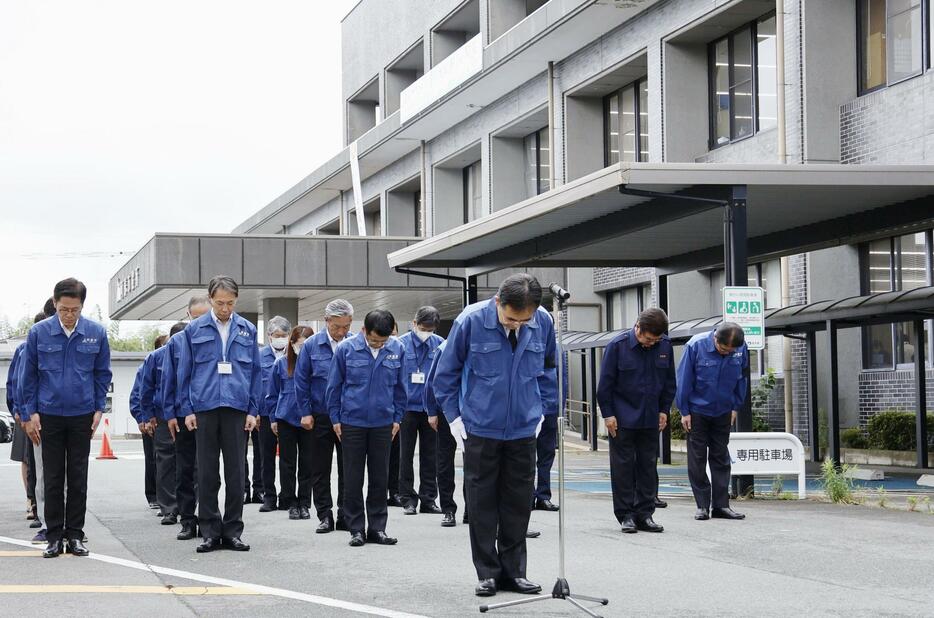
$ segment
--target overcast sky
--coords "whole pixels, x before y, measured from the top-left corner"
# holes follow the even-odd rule
[[[260,3],[237,0],[213,0],[144,2],[121,0],[1,0],[0,5],[0,314],[13,322],[38,312],[56,280],[75,275],[89,285],[88,310],[98,303],[107,314],[107,282],[118,267],[156,232],[228,232],[336,153],[340,146],[340,21],[357,0],[272,0]]]

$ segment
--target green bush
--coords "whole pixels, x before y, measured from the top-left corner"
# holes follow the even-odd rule
[[[674,440],[684,440],[686,439],[684,430],[681,421],[681,417],[679,412],[674,405],[672,405],[669,417],[669,424],[671,431],[671,438]]]
[[[821,477],[820,482],[826,493],[827,498],[835,503],[854,504],[858,502],[854,492],[854,485],[850,475],[851,470],[855,470],[855,466],[844,464],[838,469],[833,460],[829,458],[824,460],[821,469]]]
[[[872,417],[867,425],[867,429],[869,446],[874,449],[907,451],[916,450],[917,445],[915,431],[915,413],[895,410],[886,410]],[[929,447],[934,448],[934,432],[930,430],[934,425],[934,415],[928,413],[927,418]]]
[[[843,430],[841,433],[841,444],[844,448],[857,449],[869,449],[869,442],[862,430],[858,427],[852,427]]]

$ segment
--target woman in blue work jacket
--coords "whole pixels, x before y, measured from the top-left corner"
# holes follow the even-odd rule
[[[301,410],[296,399],[293,377],[298,356],[306,339],[314,334],[313,328],[305,326],[296,326],[291,330],[285,356],[279,357],[274,364],[267,381],[266,400],[266,414],[271,422],[271,430],[279,440],[280,506],[288,506],[290,520],[309,519],[312,494],[312,455],[314,419],[310,412]]]

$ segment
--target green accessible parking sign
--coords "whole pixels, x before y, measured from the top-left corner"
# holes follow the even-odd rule
[[[748,348],[752,350],[760,350],[764,348],[765,337],[764,328],[764,291],[761,287],[747,286],[731,286],[723,288],[723,321],[735,322],[743,328]]]

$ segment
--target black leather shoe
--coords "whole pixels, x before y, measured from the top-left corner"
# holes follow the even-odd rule
[[[664,527],[656,523],[652,518],[653,517],[649,517],[644,519],[636,521],[636,527],[641,531],[660,533],[664,531]]]
[[[264,496],[261,492],[254,491],[251,498],[250,502],[260,504],[265,503]]]
[[[196,549],[196,553],[207,553],[215,551],[221,549],[221,540],[218,538],[207,538],[202,541]]]
[[[178,519],[176,514],[170,513],[163,516],[161,520],[161,525],[174,525],[178,523]]]
[[[235,537],[233,538],[224,538],[222,541],[222,545],[226,548],[235,551],[240,551],[242,552],[250,550],[250,545],[243,542],[240,538]]]
[[[42,522],[38,519],[34,519],[29,525],[30,530],[31,529],[41,529],[43,526]]]
[[[181,529],[176,536],[177,540],[190,540],[196,537],[198,532],[197,529],[197,525],[192,523],[186,523],[182,525]]]
[[[89,551],[80,539],[72,539],[68,540],[65,548],[66,552],[78,557],[84,557],[89,555]]]
[[[708,510],[704,508],[697,508],[694,517],[695,520],[702,521],[710,519],[710,516]]]
[[[362,532],[355,532],[351,534],[351,539],[348,544],[352,547],[363,547],[366,543],[366,538]]]
[[[735,520],[741,520],[745,518],[745,515],[737,512],[728,507],[723,508],[715,508],[711,510],[711,518],[719,518]]]
[[[542,589],[540,585],[534,583],[524,578],[511,578],[498,581],[498,588],[502,590],[515,592],[523,594],[536,594],[540,593]]]
[[[398,494],[393,496],[389,496],[387,500],[387,505],[390,507],[404,507],[405,505]]]
[[[339,531],[349,531],[349,528],[343,518],[339,516],[335,522],[335,529]]]
[[[278,510],[277,505],[275,501],[264,501],[259,508],[259,512],[273,512]]]
[[[548,499],[543,500],[536,500],[534,505],[534,509],[538,510],[554,512],[559,510],[559,506],[554,504]]]
[[[532,539],[537,538],[541,536],[541,532],[539,531],[527,530],[526,534],[526,538],[528,539]]]
[[[422,503],[419,510],[420,513],[429,514],[442,514],[443,512],[436,504],[432,503]]]
[[[57,557],[63,553],[64,549],[64,545],[62,540],[58,540],[56,541],[50,541],[47,546],[47,548],[43,551],[42,556],[44,558],[53,558]]]
[[[332,532],[335,529],[334,522],[330,515],[328,515],[321,519],[320,522],[315,531],[318,534],[323,534]]]
[[[494,596],[497,591],[496,581],[492,578],[480,580],[475,589],[475,595],[479,597],[485,597]]]
[[[305,506],[299,506],[299,519],[303,520],[307,520],[311,518],[309,508]]]
[[[441,525],[443,527],[456,527],[456,518],[454,514],[455,513],[447,512],[443,514]]]
[[[149,508],[154,510],[158,510],[160,508],[159,507],[158,503],[154,502],[149,502]]]
[[[395,545],[398,541],[396,538],[388,536],[384,531],[370,531],[367,535],[366,542],[381,545]]]
[[[657,496],[656,496],[654,500],[655,509],[656,508],[667,508],[668,504],[667,502],[662,500]]]
[[[403,511],[405,515],[413,515],[417,514],[417,510],[415,505],[413,504],[408,504],[403,507]]]
[[[620,523],[621,525],[621,532],[626,533],[633,533],[637,532],[637,527],[632,517],[630,516],[624,516]]]
[[[289,520],[296,520],[300,519],[300,510],[294,506],[289,508],[288,515]]]

